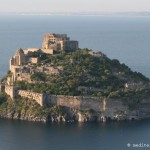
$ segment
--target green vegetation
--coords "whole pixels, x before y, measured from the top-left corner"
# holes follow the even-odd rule
[[[27,117],[32,117],[32,119],[37,118],[42,118],[47,119],[48,116],[52,116],[56,117],[60,115],[64,115],[67,114],[66,109],[64,107],[58,106],[54,106],[56,105],[49,107],[42,107],[34,101],[23,98],[19,98],[14,101],[8,99],[7,101],[2,101],[4,102],[0,104],[0,114],[1,116],[10,115],[6,117],[17,119],[27,119]],[[1,101],[1,97],[0,95],[0,99]]]
[[[31,74],[31,79],[35,81],[45,81],[45,77],[43,73],[36,72],[36,74],[35,72],[32,76]]]
[[[120,64],[120,63],[117,59],[111,60],[105,56],[101,57],[95,57],[90,55],[88,49],[80,50],[73,52],[56,54],[54,55],[43,55],[40,53],[35,52],[35,57],[40,57],[42,61],[41,62],[42,65],[47,63],[52,65],[55,67],[60,67],[64,69],[60,74],[56,75],[47,75],[43,73],[35,73],[30,77],[34,81],[39,81],[35,83],[20,82],[16,81],[16,85],[25,89],[32,90],[36,92],[41,92],[59,95],[89,95],[98,96],[113,97],[117,96],[120,91],[124,90],[124,84],[127,82],[134,82],[136,83],[141,82],[146,83],[150,80],[139,73],[131,71],[131,69],[124,64]]]
[[[7,95],[4,93],[0,93],[0,105],[6,101],[7,101]]]

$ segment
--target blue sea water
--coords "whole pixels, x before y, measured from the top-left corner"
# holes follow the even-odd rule
[[[133,150],[137,149],[139,150],[146,149],[150,148],[137,148],[133,147],[133,144],[150,144],[150,126],[149,128],[150,121],[134,122],[116,122],[104,124],[92,123],[86,124],[75,124],[77,123],[69,124],[71,123],[63,124],[55,124],[51,123],[47,124],[41,123],[37,123],[22,121],[0,120],[0,150]],[[131,146],[127,147],[130,142]]]
[[[0,16],[0,17],[0,79],[4,76],[8,70],[9,59],[15,52],[17,48],[41,47],[43,34],[47,32],[66,33],[73,39],[78,40],[81,48],[88,48],[101,51],[111,58],[116,58],[120,60],[120,62],[127,64],[132,70],[140,72],[150,78],[150,64],[149,66],[150,58],[150,17],[135,17],[95,16],[41,16]],[[119,123],[117,122],[106,124],[51,124],[35,123],[20,121],[4,120],[0,120],[0,150],[118,150],[147,149],[145,148],[133,148],[132,144],[139,144],[141,143],[150,144],[150,126],[149,128],[150,121],[128,122]],[[132,146],[128,148],[126,143],[131,143]]]

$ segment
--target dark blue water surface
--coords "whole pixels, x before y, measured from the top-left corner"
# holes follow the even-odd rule
[[[150,17],[106,17],[98,16],[100,17],[76,16],[72,17],[68,16],[0,16],[0,79],[4,76],[8,70],[8,64],[10,56],[12,56],[18,48],[41,47],[43,34],[47,32],[66,33],[73,39],[78,40],[81,48],[88,48],[102,51],[111,58],[117,58],[123,63],[125,63],[134,70],[142,73],[150,78]],[[133,148],[132,144],[139,144],[141,143],[150,144],[150,121],[128,122],[123,122],[119,123],[117,122],[106,124],[93,123],[91,124],[51,124],[35,123],[20,121],[4,120],[0,120],[0,150],[118,150],[147,149],[145,148]],[[128,148],[127,146],[128,142],[132,145]]]
[[[137,149],[132,147],[128,148],[127,145],[128,143],[133,144],[138,144],[142,143],[146,144],[150,144],[150,129],[149,127],[150,121],[130,122],[116,122],[104,124],[95,123],[87,124],[55,124],[51,123],[47,124],[41,123],[35,123],[23,121],[0,120],[0,150],[124,150],[128,149],[132,150]],[[141,150],[143,148],[137,148]]]

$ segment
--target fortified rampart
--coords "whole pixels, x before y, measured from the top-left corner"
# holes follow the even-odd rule
[[[92,109],[96,111],[101,111],[101,112],[105,111],[106,107],[106,100],[99,97],[86,96],[82,96],[80,102],[81,100],[80,108],[83,110],[87,110]]]
[[[52,95],[47,97],[47,101],[48,101],[52,104],[54,104],[68,107],[73,108],[79,109],[82,110],[87,110],[92,109],[98,111],[104,111],[105,107],[104,102],[105,104],[105,100],[102,99],[98,97],[84,96],[68,96],[60,95],[54,96],[56,95]]]
[[[112,113],[112,117],[113,116],[115,112],[122,111],[127,111],[128,109],[128,107],[124,105],[123,104],[121,100],[103,99],[99,97],[85,96],[74,96],[56,95],[49,95],[38,93],[37,93],[30,91],[22,90],[18,90],[18,96],[19,94],[22,98],[23,97],[35,100],[36,102],[42,106],[47,103],[56,105],[63,106],[76,109],[83,110],[87,110],[92,109],[99,112],[105,112],[103,113],[110,116]]]
[[[55,105],[63,106],[74,109],[81,110],[94,110],[99,113],[105,118],[106,117],[104,116],[112,118],[130,119],[134,118],[136,119],[150,116],[150,112],[149,108],[150,106],[149,99],[142,99],[139,107],[134,110],[133,111],[129,110],[128,105],[125,105],[122,101],[121,99],[106,99],[98,97],[86,96],[75,96],[55,95],[49,95],[40,93],[36,93],[31,91],[23,90],[17,90],[19,89],[11,85],[6,85],[0,84],[0,92],[4,92],[11,97],[12,100],[15,100],[15,97],[19,96],[30,99],[31,100],[35,100],[38,104],[42,106],[46,104],[47,103]]]
[[[38,93],[33,92],[24,90],[18,90],[18,95],[22,97],[32,99],[36,101],[36,102],[42,106],[44,105],[44,101],[45,97],[44,99],[44,94]]]
[[[35,100],[36,102],[42,106],[46,103],[50,103],[51,104],[63,106],[76,109],[87,110],[92,109],[96,111],[105,111],[106,104],[104,99],[99,98],[101,97],[82,96],[74,96],[56,95],[49,95],[38,93],[37,93],[30,91],[22,90],[18,90],[18,94],[19,96]]]
[[[18,94],[19,96],[35,100],[36,102],[42,106],[46,103],[50,103],[51,104],[63,106],[71,108],[83,110],[87,110],[92,109],[96,111],[105,111],[105,100],[98,97],[84,96],[73,96],[57,95],[49,95],[38,93],[37,93],[30,91],[22,90],[18,90]]]
[[[77,109],[80,109],[80,105],[81,101],[80,103],[80,97],[76,96],[71,96],[57,95],[58,96],[54,95],[47,95],[46,100],[47,102],[52,104],[57,105],[64,106]]]
[[[30,99],[35,101],[42,106],[47,103],[57,105],[63,106],[76,109],[83,110],[87,110],[92,109],[99,112],[105,112],[107,109],[107,113],[112,114],[114,113],[114,109],[116,111],[123,110],[123,111],[127,110],[127,106],[123,105],[121,100],[117,100],[103,99],[99,97],[85,96],[74,96],[56,95],[50,95],[39,93],[34,92],[25,90],[18,90],[16,87],[8,85],[5,85],[5,93],[11,97],[13,99],[18,95],[22,97]]]
[[[4,85],[0,85],[0,91],[5,93],[15,100],[15,97],[19,95],[19,96],[30,99],[31,100],[35,100],[38,104],[42,106],[47,103],[53,104],[56,105],[63,106],[74,109],[86,111],[91,109],[96,111],[97,113],[101,115],[101,119],[104,119],[104,122],[106,118],[117,119],[119,119],[118,118],[123,120],[126,119],[138,119],[150,116],[150,112],[149,107],[150,107],[149,98],[148,100],[146,99],[141,100],[141,102],[140,107],[133,111],[129,110],[128,105],[123,104],[122,100],[120,99],[104,99],[99,97],[85,96],[75,96],[55,95],[48,95],[40,93],[36,93],[31,91],[23,90],[19,90],[15,87],[10,85],[5,85],[5,87],[4,89]],[[80,119],[84,119],[85,115],[81,113],[78,113]]]

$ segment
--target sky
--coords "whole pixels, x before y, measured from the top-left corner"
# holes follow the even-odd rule
[[[0,0],[0,12],[96,12],[94,11],[101,12],[117,12],[142,11],[150,11],[150,0]]]

